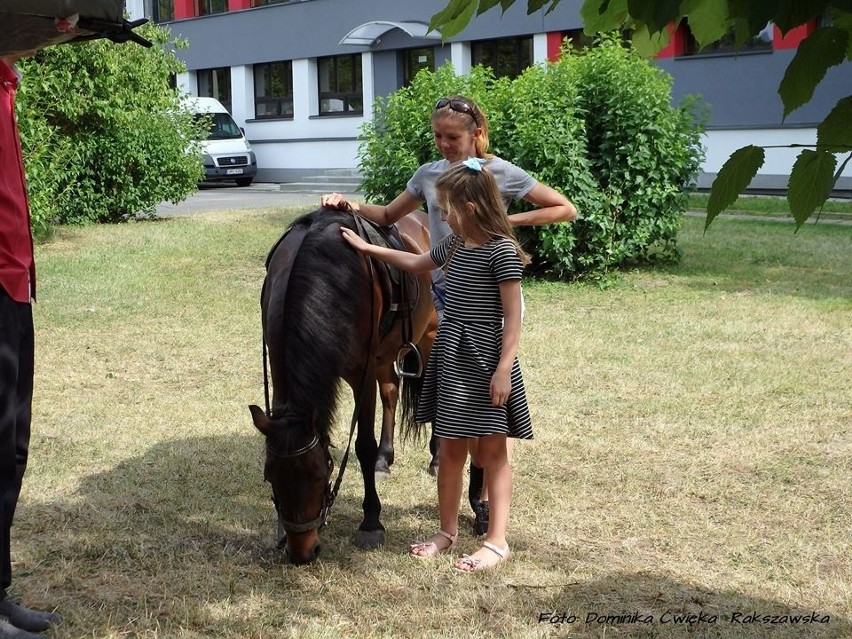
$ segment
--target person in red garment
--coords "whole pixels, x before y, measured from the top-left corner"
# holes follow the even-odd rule
[[[6,593],[12,582],[11,549],[10,533],[28,458],[34,371],[34,334],[32,304],[35,297],[35,270],[31,229],[24,170],[15,114],[15,94],[21,77],[14,64],[22,55],[0,58],[0,639],[28,639],[45,636],[37,633],[61,622],[59,616],[53,613],[30,610],[11,600]]]

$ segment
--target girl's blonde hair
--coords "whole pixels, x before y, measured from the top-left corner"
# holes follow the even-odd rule
[[[474,136],[474,142],[476,155],[488,159],[493,156],[487,152],[489,144],[489,125],[485,114],[473,100],[461,95],[455,95],[437,100],[430,120],[433,124],[436,120],[448,118],[456,121],[465,127],[470,133],[475,134],[476,129],[480,128],[480,133]]]
[[[519,244],[505,210],[501,194],[493,175],[482,163],[479,158],[470,158],[455,163],[437,178],[436,184],[442,207],[445,211],[454,210],[464,226],[469,228],[471,223],[489,237],[500,237],[508,239],[513,243],[524,266],[530,262],[530,257]],[[466,206],[467,202],[474,205],[472,211]]]

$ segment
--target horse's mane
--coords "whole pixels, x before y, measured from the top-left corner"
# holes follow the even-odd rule
[[[328,230],[331,225],[355,228],[352,215],[320,209],[300,217],[291,224],[290,230],[303,229],[305,235],[291,268],[284,303],[283,328],[285,372],[283,377],[287,396],[285,415],[306,417],[312,415],[315,426],[322,435],[327,436],[334,420],[340,386],[339,379],[344,372],[347,359],[359,351],[356,347],[370,339],[368,327],[365,331],[365,317],[369,317],[371,301],[360,256],[338,234]]]

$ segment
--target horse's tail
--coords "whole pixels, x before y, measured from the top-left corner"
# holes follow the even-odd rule
[[[402,429],[403,441],[419,441],[422,437],[425,424],[417,421],[416,416],[423,385],[423,375],[416,377],[406,377],[401,380],[400,387],[400,404],[401,410],[400,418]],[[413,366],[417,363],[413,360],[418,356],[413,352],[409,352],[405,357],[404,361],[406,366]]]

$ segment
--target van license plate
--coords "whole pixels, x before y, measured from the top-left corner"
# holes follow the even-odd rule
[[[244,173],[243,169],[227,169],[226,171],[226,175],[240,175]]]

